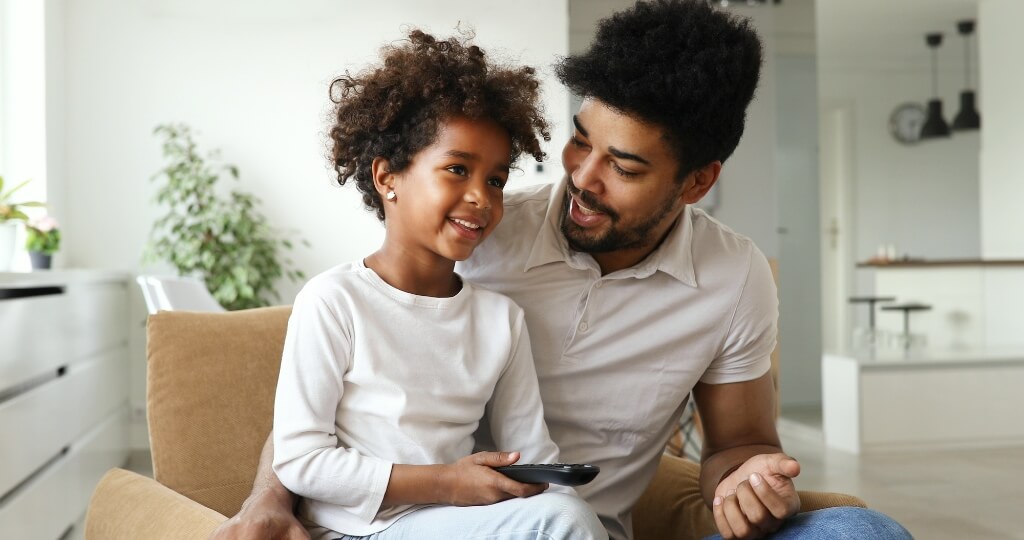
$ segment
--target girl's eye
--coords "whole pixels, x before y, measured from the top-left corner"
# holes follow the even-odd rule
[[[465,175],[467,172],[467,168],[462,165],[452,165],[448,167],[447,166],[447,170],[455,174],[460,175]]]
[[[628,171],[620,167],[616,162],[612,161],[611,166],[614,171],[621,176],[628,178],[637,176],[639,173]]]
[[[587,146],[584,142],[579,139],[574,135],[570,137],[570,143],[574,146],[578,148],[584,148]]]
[[[499,177],[495,177],[488,180],[488,184],[499,189],[503,189],[507,182],[508,181],[504,179]]]

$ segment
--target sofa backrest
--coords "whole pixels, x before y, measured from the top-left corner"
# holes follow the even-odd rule
[[[147,327],[147,413],[155,479],[187,497],[227,516],[235,515],[251,489],[262,448],[272,426],[274,398],[290,307],[284,306],[222,313],[166,311],[149,317]]]

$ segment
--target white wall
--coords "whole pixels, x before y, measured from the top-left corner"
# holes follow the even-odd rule
[[[890,114],[900,103],[927,100],[930,75],[926,68],[873,68],[827,64],[821,67],[821,93],[823,101],[852,102],[856,112],[856,232],[857,244],[855,253],[858,260],[863,261],[875,255],[879,244],[894,244],[899,254],[931,258],[971,258],[980,256],[980,225],[978,185],[979,132],[960,132],[950,138],[926,141],[910,146],[902,145],[890,136],[887,129]],[[947,121],[951,121],[958,105],[958,95],[961,84],[945,83],[941,92]],[[957,71],[945,70],[940,78],[945,81],[956,81]]]
[[[730,11],[751,20],[764,44],[764,58],[759,86],[748,110],[744,134],[735,152],[724,164],[718,185],[718,205],[713,215],[734,230],[750,237],[767,256],[775,258],[779,256],[776,171],[777,123],[775,35],[776,20],[774,8],[750,7],[732,5]]]
[[[983,0],[979,6],[979,31],[981,63],[980,101],[982,106],[981,207],[982,222],[981,229],[983,255],[987,258],[1024,258],[1024,162],[1020,159],[1024,144],[1024,72],[1021,68],[1020,52],[1024,49],[1024,35],[1020,30],[1020,21],[1024,19],[1024,3],[1019,0]],[[986,110],[1000,112],[986,115]]]
[[[159,144],[151,130],[162,122],[186,122],[198,131],[201,149],[221,148],[224,161],[238,165],[242,175],[237,187],[260,196],[268,221],[278,229],[295,231],[313,244],[311,249],[301,248],[293,254],[297,266],[310,274],[367,255],[379,246],[384,231],[373,216],[363,210],[354,186],[334,187],[325,157],[329,82],[346,69],[357,70],[375,58],[380,44],[400,38],[410,24],[445,36],[459,24],[476,28],[477,42],[491,52],[505,51],[511,60],[543,68],[546,114],[557,122],[547,149],[550,161],[539,175],[530,161],[522,160],[523,176],[512,178],[512,186],[560,178],[559,152],[566,138],[567,95],[550,74],[553,58],[567,53],[567,0],[528,0],[516,3],[476,2],[470,0],[362,2],[323,0],[274,1],[130,0],[77,0],[65,3],[63,21],[53,21],[64,45],[64,125],[53,133],[64,145],[62,190],[53,197],[64,202],[65,266],[140,270],[140,255],[159,210],[152,201],[155,188],[149,179],[162,165]],[[139,322],[133,341],[133,404],[144,404],[144,349],[142,300],[138,297],[132,319]],[[281,283],[282,303],[290,303],[299,285]],[[136,425],[135,445],[145,446],[144,430]]]

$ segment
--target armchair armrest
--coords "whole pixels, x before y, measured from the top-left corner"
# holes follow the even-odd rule
[[[834,507],[854,507],[867,508],[867,504],[861,499],[855,496],[841,493],[798,490],[801,502],[801,512],[807,512]]]
[[[206,539],[226,517],[185,497],[150,478],[121,469],[116,468],[109,471],[101,480],[93,494],[87,513],[85,528],[85,538],[103,540],[131,540],[143,538],[155,540],[172,539]]]

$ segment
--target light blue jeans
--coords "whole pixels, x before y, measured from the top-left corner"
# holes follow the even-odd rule
[[[834,507],[799,514],[788,520],[780,530],[770,537],[773,540],[803,540],[818,539],[841,540],[907,540],[912,538],[909,532],[897,522],[891,518],[874,510],[854,507]],[[721,539],[716,534],[708,539]]]
[[[608,536],[595,513],[581,498],[572,495],[546,492],[529,498],[516,498],[486,506],[457,507],[453,506],[433,506],[420,509],[404,516],[385,530],[365,537],[341,536],[341,540],[449,540],[456,539],[561,540],[606,540]]]

